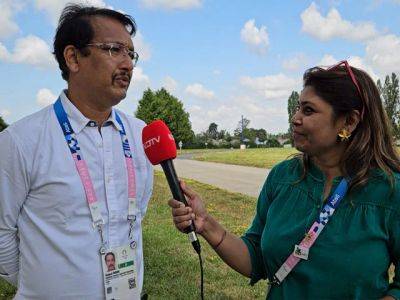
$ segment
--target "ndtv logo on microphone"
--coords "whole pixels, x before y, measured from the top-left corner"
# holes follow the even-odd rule
[[[159,136],[151,138],[150,139],[143,143],[144,150],[145,149],[146,149],[160,143],[161,137],[162,136]],[[170,134],[169,132],[168,137],[171,141],[175,141],[171,133]]]
[[[143,145],[144,149],[146,149],[159,143],[160,141],[160,136],[156,137],[154,137],[146,141]]]

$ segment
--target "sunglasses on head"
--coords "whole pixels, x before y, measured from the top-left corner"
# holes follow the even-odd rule
[[[337,68],[343,66],[345,67],[345,69],[349,75],[353,83],[357,89],[362,101],[364,101],[364,100],[360,87],[352,70],[351,67],[347,61],[348,60],[343,60],[334,65],[331,66],[326,69],[327,71],[336,69]],[[363,104],[361,114],[361,119],[363,119],[364,111],[364,102]]]

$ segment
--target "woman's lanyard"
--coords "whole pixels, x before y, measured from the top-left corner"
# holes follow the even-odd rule
[[[103,228],[104,222],[96,195],[94,189],[87,164],[83,159],[81,151],[75,134],[65,111],[59,98],[54,104],[54,108],[58,121],[63,132],[74,161],[85,191],[87,201],[90,211],[94,227],[98,229],[101,239],[101,244],[100,253],[104,255],[106,248],[106,244],[103,235]],[[123,151],[125,159],[128,177],[128,212],[127,219],[130,225],[129,238],[132,241],[130,246],[135,247],[136,243],[133,241],[133,229],[137,211],[136,200],[136,186],[134,166],[130,147],[123,124],[117,112],[115,112],[116,120],[119,124],[121,128],[120,133]]]
[[[308,260],[308,254],[309,250],[316,240],[334,212],[337,207],[346,194],[348,187],[348,181],[344,177],[335,190],[335,191],[329,198],[327,202],[322,209],[316,221],[314,222],[306,235],[299,245],[295,245],[295,248],[293,252],[286,260],[283,264],[278,270],[275,274],[273,280],[271,284],[279,285],[294,268],[298,263],[302,259]]]

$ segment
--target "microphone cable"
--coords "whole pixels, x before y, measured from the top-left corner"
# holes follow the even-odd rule
[[[201,300],[204,300],[204,280],[203,267],[203,263],[200,251],[198,254],[200,263],[201,279],[201,285],[200,289],[201,295]]]
[[[194,240],[191,242],[194,249],[195,250],[199,257],[200,267],[201,279],[200,290],[201,300],[204,300],[204,276],[203,263],[201,254],[201,250],[200,241],[199,241],[196,236],[196,240]],[[194,232],[190,232],[189,235],[191,239],[193,236],[193,235],[195,236]]]

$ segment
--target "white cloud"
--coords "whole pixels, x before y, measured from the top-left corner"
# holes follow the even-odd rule
[[[47,43],[38,37],[33,35],[29,35],[29,36],[22,38],[16,40],[15,46],[13,51],[11,54],[0,42],[0,60],[7,62],[22,64],[27,64],[35,66],[41,68],[51,68],[56,67],[56,62],[53,56]]]
[[[381,36],[369,41],[366,46],[366,55],[365,60],[379,73],[383,76],[392,72],[400,73],[400,37],[392,34],[391,34]]]
[[[291,71],[303,70],[309,63],[309,58],[303,53],[300,53],[296,54],[292,57],[284,60],[282,63],[282,67],[286,70]]]
[[[14,14],[22,8],[23,4],[18,2],[19,1],[5,0],[1,0],[0,3],[0,38],[5,38],[10,36],[18,32],[19,28],[16,22],[13,20]]]
[[[137,31],[136,34],[133,39],[135,50],[139,55],[139,60],[142,61],[140,60],[146,61],[150,59],[151,55],[150,46],[146,43],[144,41],[143,36],[140,31]]]
[[[214,98],[214,92],[210,90],[208,90],[202,85],[198,83],[193,83],[195,84],[188,85],[185,90],[186,93],[200,99],[205,99],[209,100]]]
[[[174,93],[176,90],[178,84],[177,83],[172,77],[168,76],[166,77],[165,77],[162,83],[162,86],[171,93]]]
[[[335,64],[340,61],[339,60],[335,58],[331,55],[325,54],[317,64],[317,66],[320,66],[325,67],[330,66]]]
[[[10,58],[10,54],[6,48],[1,42],[0,45],[0,61],[8,61]]]
[[[10,114],[11,116],[11,111],[10,111],[7,109],[4,109],[0,110],[0,116],[4,118],[9,116]]]
[[[377,36],[377,31],[373,23],[369,22],[359,22],[354,24],[349,21],[343,19],[338,11],[334,7],[329,11],[326,17],[322,16],[318,9],[316,4],[313,1],[310,6],[306,10],[301,13],[302,25],[302,31],[305,32],[318,39],[324,41],[334,38],[342,38],[354,41],[365,41]]]
[[[369,75],[371,76],[375,83],[379,78],[379,77],[375,72],[372,66],[367,63],[366,62],[364,58],[357,56],[353,56],[348,59],[349,64],[353,67],[360,69],[364,71]]]
[[[217,123],[219,130],[225,129],[232,133],[237,126],[242,114],[246,118],[250,120],[250,127],[255,128],[265,128],[269,132],[286,132],[288,127],[287,105],[286,101],[278,102],[267,102],[245,94],[228,98],[226,103],[213,107],[201,107],[196,105],[189,107],[187,111],[189,112],[193,130],[197,133],[206,130],[211,122]]]
[[[131,86],[133,85],[134,88],[146,88],[150,86],[150,81],[149,77],[145,74],[144,73],[142,68],[140,67],[135,67],[133,71]]]
[[[189,112],[193,130],[197,133],[206,130],[211,122],[217,123],[220,129],[225,129],[232,133],[236,127],[242,115],[251,121],[250,127],[255,128],[263,128],[270,132],[276,133],[281,132],[286,132],[288,127],[287,104],[287,100],[293,90],[301,91],[301,79],[294,79],[281,74],[253,78],[249,77],[243,77],[239,79],[242,85],[236,85],[233,94],[223,97],[223,101],[216,101],[208,102],[207,105],[190,105],[187,110]],[[278,99],[282,101],[275,101]]]
[[[275,100],[277,99],[282,100],[286,100],[290,95],[293,90],[299,90],[301,81],[300,79],[291,78],[283,74],[279,74],[275,75],[270,75],[262,77],[254,77],[244,76],[240,78],[240,82],[243,86],[248,88],[264,98],[270,100]]]
[[[262,25],[260,29],[255,26],[255,21],[256,20],[252,19],[247,21],[241,31],[241,40],[247,44],[250,50],[260,55],[266,54],[269,44],[269,39],[266,27]]]
[[[201,7],[202,3],[202,0],[140,0],[141,4],[145,6],[146,8],[155,9],[159,8],[164,9],[170,10],[177,9],[183,9],[185,10],[197,8]]]
[[[332,56],[333,55],[329,55],[325,54],[321,59],[317,65],[320,66],[326,67],[331,66],[338,63],[340,61],[344,59],[346,59],[352,67],[355,67],[362,70],[366,72],[371,76],[374,81],[378,81],[379,77],[376,73],[373,67],[364,60],[366,59],[358,56],[352,56],[348,58],[344,58],[338,59]]]
[[[43,107],[54,103],[57,98],[57,96],[53,94],[50,90],[46,88],[43,88],[39,90],[36,96],[36,101],[38,105]]]
[[[60,16],[62,10],[66,5],[67,3],[84,4],[90,5],[98,7],[104,7],[107,5],[101,0],[73,0],[75,1],[67,0],[35,0],[35,5],[38,10],[42,10],[46,12],[52,22],[53,25],[56,25]]]

